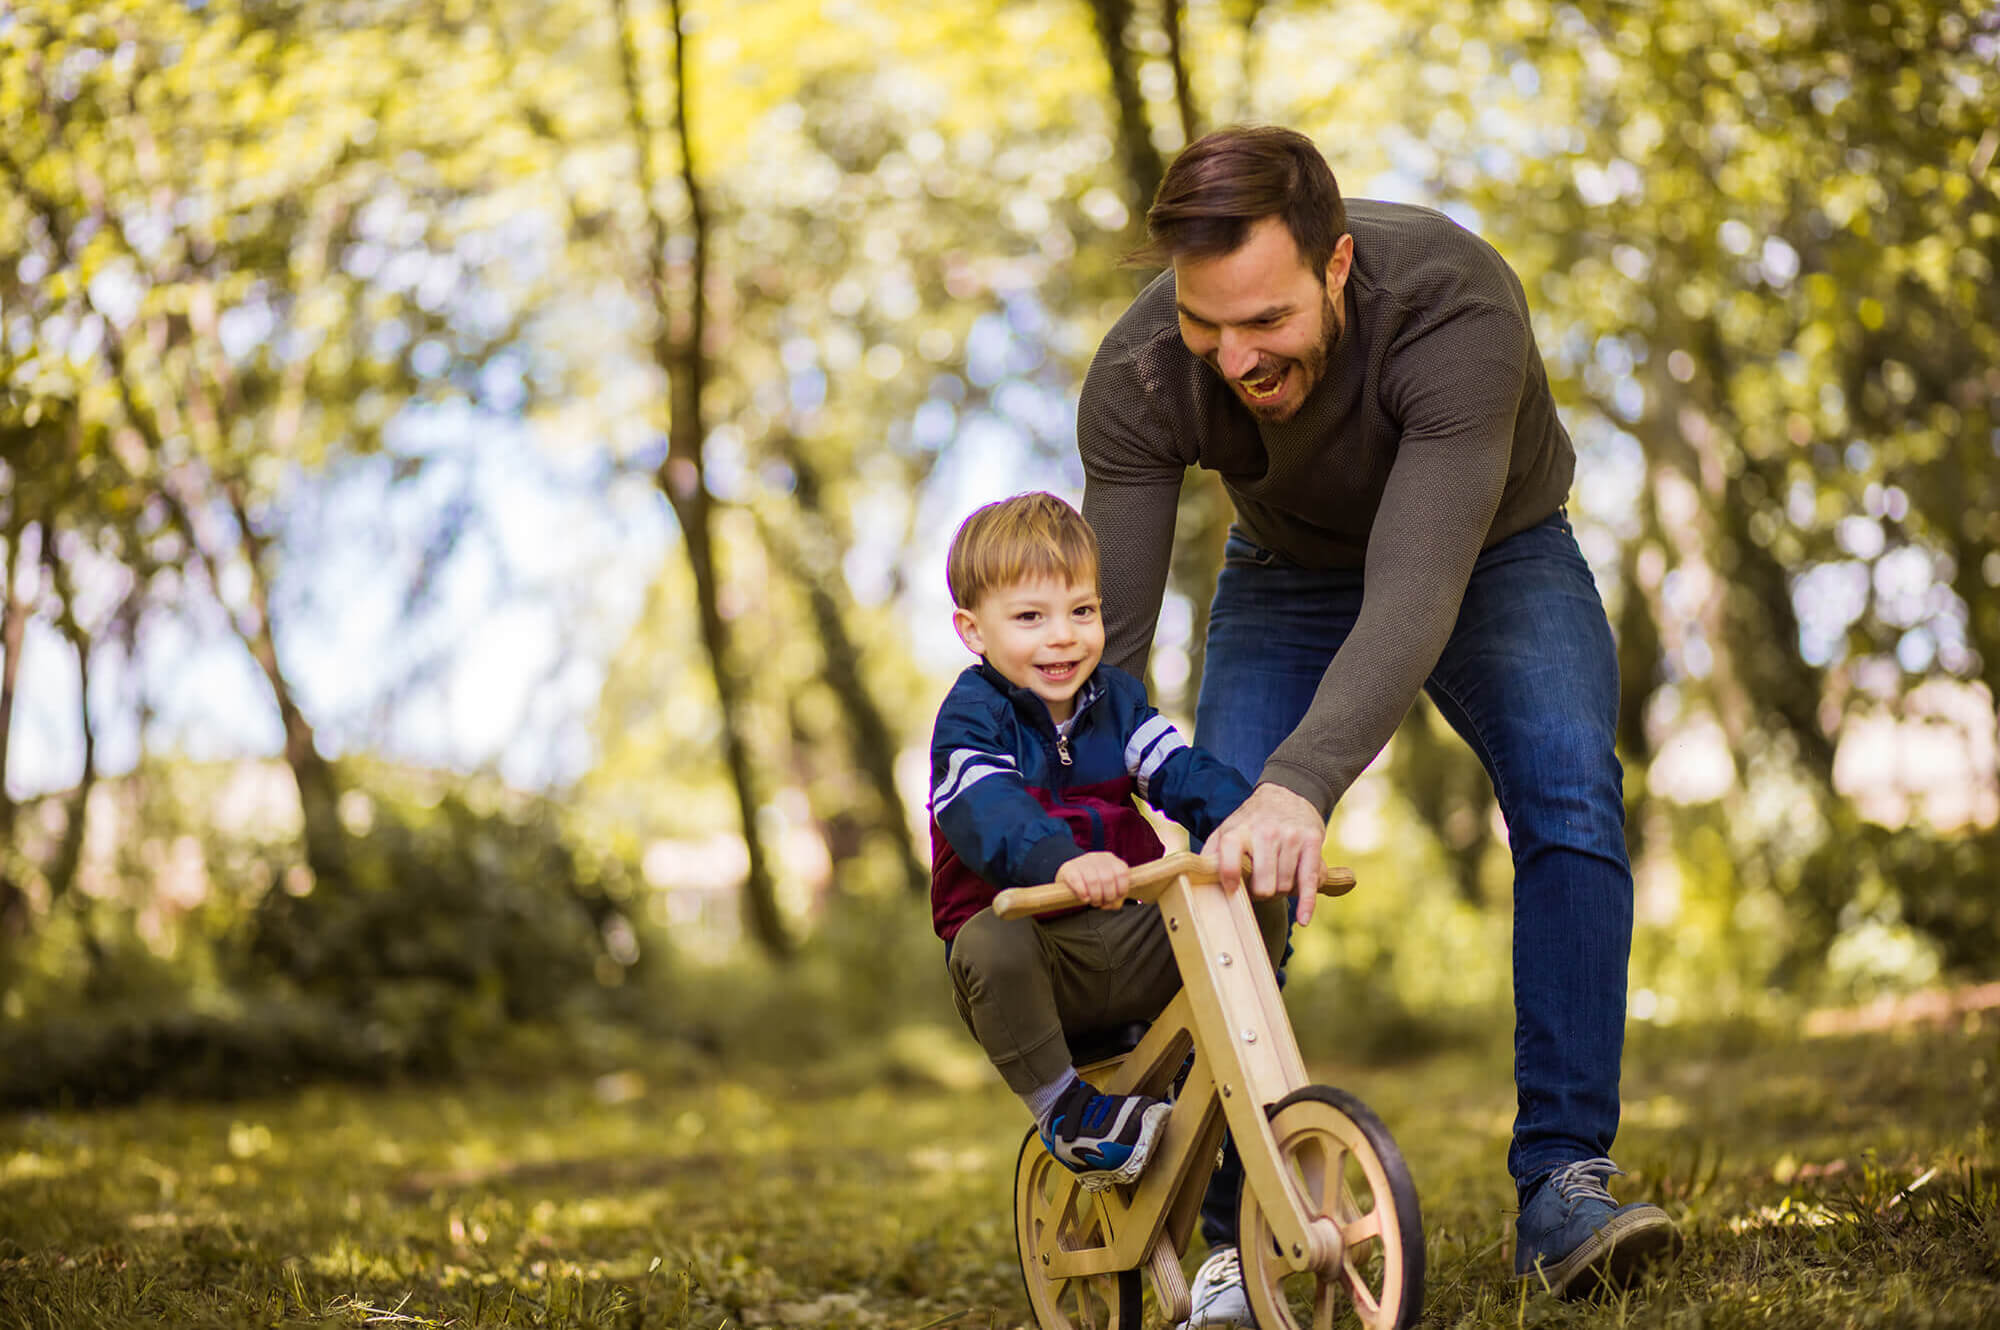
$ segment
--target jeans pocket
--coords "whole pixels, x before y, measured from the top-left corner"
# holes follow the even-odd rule
[[[1233,526],[1228,532],[1223,557],[1224,566],[1232,565],[1258,567],[1272,567],[1280,561],[1276,553],[1251,541]]]

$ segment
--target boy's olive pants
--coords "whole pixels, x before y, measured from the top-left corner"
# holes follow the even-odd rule
[[[965,923],[953,940],[948,959],[957,1010],[1013,1092],[1024,1095],[1065,1075],[1074,1063],[1066,1037],[1155,1019],[1182,986],[1164,923],[1156,905],[1129,903],[1119,910],[1089,909],[1053,918],[1002,920],[986,908]],[[1252,900],[1258,924],[1275,967],[1284,953],[1288,926],[1287,897]]]

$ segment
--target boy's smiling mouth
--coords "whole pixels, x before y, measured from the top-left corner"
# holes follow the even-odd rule
[[[1053,682],[1065,682],[1074,675],[1080,662],[1075,660],[1061,662],[1043,663],[1035,666],[1038,672]]]

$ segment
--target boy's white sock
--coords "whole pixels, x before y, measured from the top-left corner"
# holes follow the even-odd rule
[[[1046,1128],[1048,1119],[1054,1108],[1063,1095],[1079,1077],[1075,1069],[1071,1068],[1051,1082],[1019,1095],[1029,1109],[1038,1127]]]

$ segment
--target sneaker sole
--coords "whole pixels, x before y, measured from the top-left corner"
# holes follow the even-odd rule
[[[1548,1290],[1564,1300],[1585,1297],[1603,1288],[1623,1289],[1649,1264],[1679,1252],[1681,1237],[1665,1213],[1655,1210],[1651,1213],[1615,1217],[1561,1262],[1520,1275],[1522,1282],[1537,1286],[1545,1282]]]
[[[1099,1170],[1078,1174],[1079,1183],[1084,1189],[1095,1192],[1136,1181],[1149,1161],[1158,1135],[1171,1111],[1171,1103],[1161,1102],[1146,1110],[1141,1119],[1140,1136],[1126,1162],[1116,1170]]]

